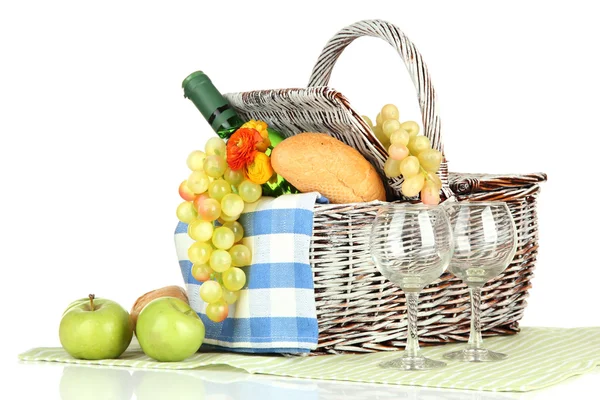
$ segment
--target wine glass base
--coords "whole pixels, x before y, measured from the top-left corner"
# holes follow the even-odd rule
[[[411,371],[416,371],[431,370],[445,367],[446,363],[438,361],[423,357],[401,357],[392,360],[383,362],[378,365],[382,368],[391,369],[397,369]]]
[[[444,354],[444,358],[451,360],[457,361],[468,362],[492,362],[499,361],[503,360],[507,358],[506,354],[494,352],[486,349],[470,349],[468,348],[463,350],[455,351]]]

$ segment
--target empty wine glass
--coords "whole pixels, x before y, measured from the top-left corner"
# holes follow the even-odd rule
[[[445,208],[449,217],[454,239],[454,252],[448,270],[463,281],[469,288],[471,300],[471,324],[468,344],[465,349],[446,353],[444,357],[452,360],[478,362],[498,361],[508,357],[504,354],[495,352],[482,348],[480,312],[482,288],[487,281],[503,272],[514,257],[517,246],[517,241],[515,225],[510,210],[505,202],[461,202],[457,203],[446,204]]]
[[[452,256],[453,247],[450,224],[444,209],[440,206],[430,206],[421,204],[391,203],[379,209],[373,225],[370,242],[370,248],[373,260],[382,275],[402,289],[406,296],[408,325],[407,330],[407,342],[402,357],[381,363],[380,367],[408,370],[428,370],[443,367],[446,363],[429,359],[422,356],[419,345],[417,327],[418,301],[419,292],[426,286],[437,280],[446,269]]]

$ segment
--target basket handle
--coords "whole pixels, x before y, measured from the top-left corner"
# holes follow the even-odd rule
[[[433,148],[443,152],[443,143],[441,133],[441,123],[436,105],[436,94],[430,79],[427,67],[414,45],[399,28],[390,23],[380,20],[364,20],[345,27],[330,39],[322,51],[313,69],[308,87],[321,86],[327,86],[334,66],[338,58],[346,47],[357,38],[364,36],[370,36],[383,39],[396,49],[398,53],[402,58],[410,74],[416,88],[422,116],[424,135],[430,139]]]

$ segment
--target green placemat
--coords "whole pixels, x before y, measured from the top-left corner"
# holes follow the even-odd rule
[[[590,328],[523,328],[519,334],[512,336],[485,338],[484,343],[487,348],[508,354],[509,358],[501,362],[489,363],[466,363],[447,361],[448,367],[439,370],[420,372],[398,371],[379,368],[379,362],[399,356],[397,352],[376,353],[361,355],[336,355],[312,357],[290,357],[250,355],[230,353],[199,353],[182,362],[172,363],[163,363],[152,361],[134,344],[118,359],[91,361],[73,359],[62,348],[36,348],[19,355],[20,360],[31,361],[49,361],[79,364],[95,364],[109,366],[125,366],[143,369],[190,369],[222,364],[242,369],[251,373],[319,379],[407,385],[474,390],[497,391],[528,391],[543,388],[560,382],[572,376],[589,372],[600,363],[600,327]],[[423,349],[424,354],[430,358],[442,360],[442,356],[445,352],[461,348],[465,344],[447,344]]]

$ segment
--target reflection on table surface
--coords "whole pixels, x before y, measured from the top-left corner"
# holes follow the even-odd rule
[[[527,393],[503,393],[464,391],[421,387],[373,384],[363,384],[335,381],[322,381],[249,374],[240,370],[225,366],[213,366],[203,369],[170,371],[158,370],[135,370],[120,368],[72,365],[64,366],[58,389],[62,400],[110,399],[121,400],[135,399],[140,400],[169,399],[192,400],[208,399],[219,400],[255,399],[268,400],[318,400],[341,399],[347,400],[370,399],[481,400],[518,399],[523,400],[533,398]]]

